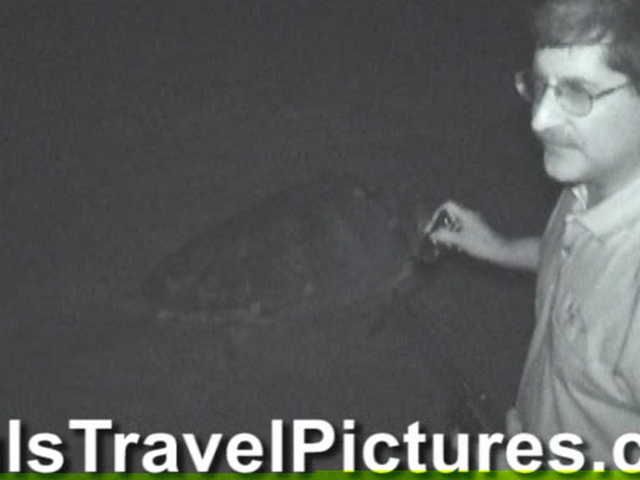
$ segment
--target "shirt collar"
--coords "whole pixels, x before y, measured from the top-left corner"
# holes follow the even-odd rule
[[[640,179],[637,179],[593,207],[587,209],[588,197],[586,186],[582,184],[575,186],[571,190],[575,200],[573,211],[566,219],[574,218],[598,237],[602,237],[607,234],[627,228],[630,224],[640,220]]]

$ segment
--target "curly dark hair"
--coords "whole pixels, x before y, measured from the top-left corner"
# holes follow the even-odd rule
[[[636,91],[640,94],[640,0],[544,0],[536,6],[533,22],[537,48],[585,45],[604,43],[608,46],[607,63],[610,68],[628,76]]]

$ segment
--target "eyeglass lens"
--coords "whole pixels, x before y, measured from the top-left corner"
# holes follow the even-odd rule
[[[584,115],[588,113],[592,106],[592,97],[588,91],[581,85],[571,82],[561,82],[555,85],[550,85],[541,77],[529,71],[519,72],[516,76],[516,88],[521,97],[527,101],[536,104],[541,100],[548,88],[551,88],[559,105],[566,111],[573,114]]]

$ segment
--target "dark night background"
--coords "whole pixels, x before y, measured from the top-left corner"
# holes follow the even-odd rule
[[[154,264],[208,224],[223,220],[285,186],[329,174],[347,173],[374,180],[410,178],[432,206],[451,197],[483,212],[492,225],[510,235],[539,233],[554,199],[553,186],[545,179],[528,126],[528,112],[513,89],[513,72],[528,65],[530,51],[525,2],[513,0],[299,0],[176,1],[4,0],[0,16],[2,135],[1,181],[2,249],[1,419],[22,418],[34,432],[50,428],[63,433],[68,418],[112,418],[126,431],[216,432],[263,431],[272,417],[354,418],[372,431],[383,428],[400,430],[449,400],[423,351],[433,351],[492,395],[496,411],[512,403],[532,320],[532,278],[493,270],[458,258],[446,263],[417,301],[426,320],[419,326],[409,321],[388,325],[376,338],[365,339],[344,310],[304,328],[284,327],[242,341],[240,352],[224,353],[219,335],[202,325],[167,325],[144,319],[131,305],[137,286]]]

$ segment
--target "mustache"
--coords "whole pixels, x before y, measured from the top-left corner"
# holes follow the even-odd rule
[[[535,133],[538,139],[544,144],[550,144],[554,146],[567,147],[579,147],[579,143],[569,134],[563,131],[556,129],[550,129]]]

